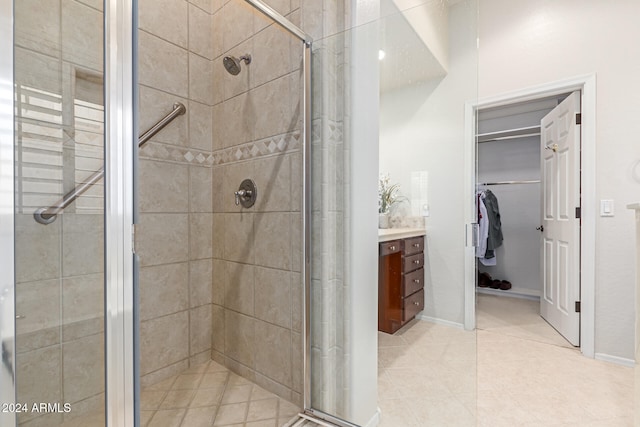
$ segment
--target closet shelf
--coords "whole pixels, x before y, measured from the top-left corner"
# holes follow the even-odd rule
[[[476,139],[477,143],[481,143],[485,142],[494,141],[504,140],[534,136],[539,136],[541,133],[541,129],[539,125],[538,126],[524,127],[523,128],[511,129],[495,132],[491,132],[479,134],[476,135]]]

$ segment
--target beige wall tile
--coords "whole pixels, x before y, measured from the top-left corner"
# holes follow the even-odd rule
[[[189,262],[178,263],[144,267],[140,268],[140,320],[143,321],[182,311],[189,308],[189,295],[188,291],[189,271]]]
[[[256,88],[249,93],[250,101],[254,109],[261,113],[256,115],[254,127],[255,131],[254,136],[255,139],[260,139],[287,132],[295,128],[297,122],[297,118],[293,117],[290,110],[290,95],[289,78],[285,76],[269,82]]]
[[[91,335],[103,333],[104,329],[104,317],[97,317],[73,323],[64,324],[62,330],[63,342],[72,341]]]
[[[140,329],[141,362],[140,368],[143,375],[168,366],[188,358],[189,341],[188,326],[188,311],[184,311],[178,313],[143,322],[141,322]]]
[[[255,261],[257,265],[287,270],[291,268],[291,218],[290,214],[282,213],[262,213],[260,214],[255,214]]]
[[[225,227],[225,214],[219,214],[215,213],[217,214],[213,214],[213,239],[212,246],[213,244],[212,253],[214,258],[219,259],[224,258],[224,249]]]
[[[212,151],[212,145],[213,141],[212,136],[212,119],[213,117],[212,108],[206,104],[190,101],[189,104],[189,109],[187,113],[189,121],[189,146],[198,149],[208,151]],[[207,78],[206,76],[202,76],[202,78]]]
[[[211,350],[212,345],[212,331],[213,325],[212,308],[211,304],[206,304],[190,310],[190,354],[195,355],[202,352]]]
[[[163,162],[141,159],[139,163],[139,208],[141,213],[177,213],[188,211],[189,166],[175,163]]]
[[[209,259],[204,259],[200,260],[192,261],[189,264],[190,272],[189,279],[190,307],[193,308],[202,305],[212,303],[212,283],[214,282],[213,273],[213,260]]]
[[[40,281],[16,284],[16,316],[22,316],[16,320],[16,333],[23,334],[59,326],[61,322],[60,315],[60,280],[47,280],[45,281]]]
[[[142,266],[156,265],[175,262],[187,261],[189,248],[188,240],[189,226],[187,214],[141,214],[139,223],[136,234],[136,251],[140,257]]]
[[[101,12],[73,0],[62,0],[62,41],[63,59],[93,70],[103,70],[103,24],[104,18]]]
[[[217,352],[222,355],[225,351],[225,336],[226,332],[225,325],[225,310],[222,306],[213,304],[212,307],[212,322],[213,326],[212,331],[212,359],[216,360],[215,359],[213,352]]]
[[[25,47],[31,49],[50,55],[57,56],[61,49],[60,42],[60,1],[51,1],[43,3],[39,0],[24,0],[15,3],[15,45]]]
[[[64,373],[63,378],[64,402],[76,402],[98,394],[104,391],[104,338],[102,334],[97,334],[75,341],[63,344],[63,353]]]
[[[64,277],[88,274],[102,272],[104,268],[104,216],[101,214],[81,214],[63,213],[56,221],[62,221],[63,227],[62,252],[62,272]]]
[[[103,3],[105,3],[101,0],[78,0],[79,2],[91,7],[97,10],[102,11],[103,11]]]
[[[228,51],[253,35],[253,19],[254,9],[249,5],[243,2],[231,1],[224,6],[220,12],[222,16],[223,51]]]
[[[252,69],[252,76],[251,83],[252,89],[256,87],[288,74],[293,70],[292,59],[293,37],[286,31],[277,25],[271,25],[259,33],[253,38],[254,44],[253,54],[254,58],[251,65]],[[296,38],[295,46],[297,51],[301,50]]]
[[[216,9],[212,16],[212,42],[213,54],[214,58],[217,58],[225,52],[223,44],[223,39],[224,31],[223,33],[224,23],[224,16],[221,10],[222,6],[222,0],[213,0],[220,2],[220,9]]]
[[[61,81],[62,65],[59,59],[44,55],[28,50],[16,47],[14,52],[15,56],[15,77],[16,83],[27,86],[31,88],[36,88],[48,91],[54,94],[61,95]],[[43,42],[43,47],[47,44]]]
[[[210,60],[213,59],[213,47],[212,24],[211,15],[206,11],[193,5],[189,5],[189,50]]]
[[[191,112],[190,107],[186,99],[143,85],[139,85],[140,93],[140,123],[139,128],[140,134],[144,133],[170,112],[172,111],[173,104],[177,102],[183,103],[188,109],[186,114],[177,117],[166,127],[152,138],[151,140],[179,146],[188,146],[187,129],[187,122]]]
[[[52,328],[43,329],[28,333],[18,333],[16,337],[16,353],[19,354],[55,345],[61,343],[60,328],[58,327],[50,327]]]
[[[279,155],[271,157],[258,159],[253,161],[255,173],[255,181],[260,190],[259,197],[256,201],[255,208],[257,212],[291,211],[291,167],[290,156],[286,155]]]
[[[299,273],[292,273],[292,284],[291,288],[292,308],[292,319],[291,317],[292,330],[296,332],[302,332],[303,324],[304,291],[303,276]]]
[[[91,319],[103,319],[104,313],[104,274],[93,274],[89,275],[72,277],[63,279],[62,310],[63,323],[66,325]]]
[[[62,401],[62,369],[61,351],[60,346],[55,346],[23,354],[16,360],[16,375],[19,380],[17,383],[17,401],[30,404],[44,402],[58,402]]]
[[[255,337],[256,355],[255,366],[257,371],[278,382],[290,388],[292,384],[291,367],[292,362],[291,331],[262,321],[256,321],[256,332]]]
[[[254,106],[255,102],[249,97],[247,93],[244,93],[228,100],[221,104],[220,108],[214,110],[214,147],[232,147],[253,140],[255,122],[258,110]]]
[[[212,0],[212,12],[216,12],[218,10],[223,7],[223,6],[226,2],[226,0]]]
[[[15,232],[17,237],[15,247],[16,271],[16,283],[58,278],[61,274],[61,259],[60,246],[62,221],[58,220],[46,226],[36,223],[31,214],[16,214],[15,219]]]
[[[139,28],[166,40],[183,48],[187,48],[188,36],[188,3],[182,0],[140,0],[139,5]]]
[[[295,213],[291,213],[291,234],[292,256],[291,270],[297,272],[302,271],[302,266],[304,257],[303,232],[302,214],[293,212]]]
[[[214,7],[214,1],[212,0],[189,0],[190,3],[196,6],[209,13],[210,14],[215,10]]]
[[[253,367],[256,347],[255,336],[255,319],[235,312],[230,310],[225,310],[225,354],[234,360],[243,364],[243,365]]]
[[[212,61],[197,55],[189,53],[189,97],[193,100],[209,105],[213,105],[213,92],[212,69]]]
[[[188,75],[185,71],[188,65],[188,55],[186,50],[150,34],[144,31],[139,31],[139,80],[141,84],[159,89],[172,94],[182,97],[186,97],[190,94],[188,86],[189,80]]]
[[[253,264],[255,259],[254,244],[254,214],[248,213],[233,213],[224,215],[224,258],[231,261]]]
[[[254,315],[254,281],[254,267],[250,265],[229,262],[225,262],[225,279],[224,284],[225,288],[224,299],[225,308],[230,309],[248,315]]]
[[[213,216],[211,213],[193,213],[189,215],[190,223],[190,260],[209,258],[212,258]]]
[[[214,259],[213,262],[212,299],[212,303],[220,305],[224,305],[225,292],[226,270],[226,261]]]
[[[257,267],[255,269],[255,316],[260,319],[287,328],[291,328],[292,307],[291,278],[291,273],[287,271]]]
[[[304,381],[303,377],[304,373],[304,342],[301,334],[299,333],[292,332],[292,341],[291,345],[292,349],[292,362],[291,366],[292,378],[292,389],[300,393],[304,393]]]
[[[291,181],[290,179],[291,187],[291,211],[298,212],[302,210],[303,197],[303,157],[301,153],[297,152],[289,155],[291,163]]]
[[[224,202],[225,198],[224,189],[224,167],[220,166],[213,166],[212,171],[212,184],[213,212],[224,212]]]

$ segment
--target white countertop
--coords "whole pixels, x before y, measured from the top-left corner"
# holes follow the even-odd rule
[[[390,228],[386,229],[379,229],[378,232],[379,238],[379,242],[383,242],[398,239],[413,237],[422,236],[426,235],[426,230],[423,228]]]
[[[627,205],[627,208],[630,209],[640,210],[640,202],[635,202],[637,203],[634,203]]]

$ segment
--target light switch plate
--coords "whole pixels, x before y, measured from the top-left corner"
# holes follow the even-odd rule
[[[614,201],[609,199],[608,200],[602,199],[601,202],[600,211],[600,215],[603,217],[613,217],[614,215]]]

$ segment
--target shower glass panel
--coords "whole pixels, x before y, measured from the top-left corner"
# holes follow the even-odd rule
[[[452,2],[425,0],[412,3],[412,7],[399,7],[399,1],[383,0],[381,4],[380,75],[380,173],[389,176],[391,183],[400,184],[400,194],[407,198],[391,211],[392,228],[419,228],[426,231],[424,250],[424,308],[414,320],[392,335],[379,332],[379,404],[385,421],[393,425],[411,424],[407,416],[419,425],[476,425],[476,397],[477,371],[475,330],[465,330],[465,280],[463,264],[466,249],[464,234],[464,190],[473,184],[463,182],[465,159],[472,160],[473,154],[464,152],[465,132],[465,103],[476,101],[478,92],[477,1],[467,0]],[[399,395],[406,399],[405,414],[398,414],[395,400]]]
[[[303,153],[304,137],[303,68],[304,43],[245,0],[218,2],[169,2],[163,9],[151,2],[139,2],[139,63],[140,130],[145,130],[175,102],[182,102],[188,110],[139,150],[136,252],[140,259],[139,294],[141,421],[171,419],[177,425],[191,426],[198,420],[239,423],[267,420],[281,426],[301,410],[303,391]],[[247,178],[255,183],[255,204],[245,208],[240,186]],[[290,21],[298,21],[299,6],[293,9],[287,2],[274,10]]]
[[[15,233],[16,401],[27,406],[28,410],[17,414],[18,426],[104,425],[105,380],[104,343],[104,185],[100,181],[46,224],[36,222],[33,211],[50,206],[104,165],[103,2],[70,1],[14,1],[15,37],[14,47],[15,67],[14,93],[15,111]]]

